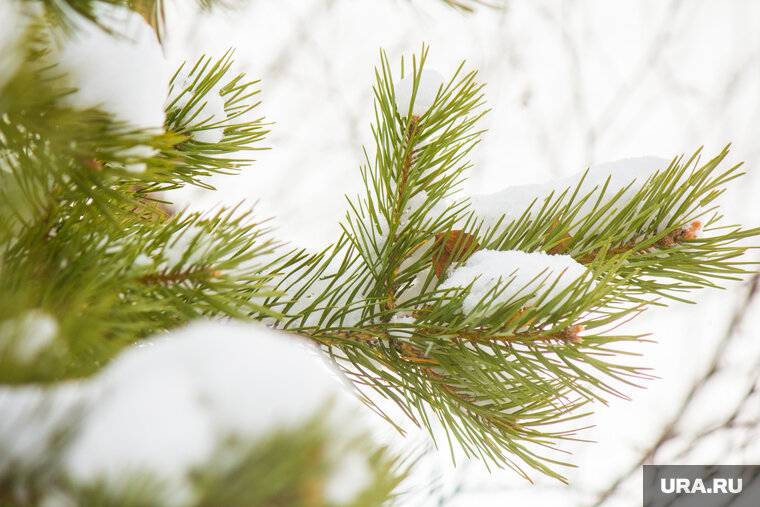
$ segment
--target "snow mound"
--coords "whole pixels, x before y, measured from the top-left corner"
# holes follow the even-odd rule
[[[662,171],[668,168],[670,160],[654,157],[639,157],[597,164],[590,167],[581,184],[582,173],[544,184],[535,184],[510,187],[496,193],[472,196],[471,207],[475,214],[484,221],[484,227],[494,227],[501,218],[502,226],[519,219],[530,208],[526,216],[533,219],[537,217],[547,198],[554,192],[553,200],[566,190],[570,188],[565,203],[580,184],[575,202],[591,194],[584,203],[576,216],[580,219],[587,215],[596,207],[610,202],[619,192],[623,192],[615,202],[613,208],[618,210],[626,206],[643,187],[649,178],[658,170]],[[602,197],[602,189],[607,185]]]
[[[114,32],[113,36],[84,18],[79,21],[74,34],[66,37],[61,44],[57,57],[61,70],[67,73],[71,85],[77,90],[66,97],[66,103],[71,107],[84,109],[97,108],[114,115],[115,119],[129,123],[132,127],[150,129],[163,129],[165,119],[164,106],[171,74],[167,62],[154,32],[140,15],[124,7],[98,4],[98,21]]]
[[[361,405],[340,381],[338,373],[325,362],[311,344],[293,336],[256,325],[231,322],[206,322],[195,324],[144,342],[124,352],[95,377],[85,381],[68,383],[47,389],[36,387],[0,387],[0,472],[4,465],[16,467],[27,460],[30,467],[50,450],[45,447],[64,426],[72,422],[71,414],[82,413],[81,422],[61,453],[60,466],[77,485],[102,484],[117,494],[137,472],[161,484],[164,496],[159,503],[170,505],[186,505],[193,502],[193,490],[189,475],[193,469],[206,463],[231,435],[252,443],[277,431],[297,430],[331,402],[328,428],[342,427],[335,439],[354,438],[359,430],[346,431],[340,423],[346,420],[356,421]],[[339,462],[337,476],[351,476]]]
[[[419,84],[412,104],[414,81],[414,75],[410,75],[400,80],[395,86],[395,95],[397,112],[404,118],[409,114],[410,103],[412,106],[411,114],[414,116],[422,116],[433,104],[440,88],[444,82],[442,75],[434,70],[422,69],[420,75]]]
[[[448,278],[440,285],[441,289],[465,288],[473,284],[463,302],[462,309],[465,314],[472,314],[478,304],[485,299],[488,303],[484,313],[488,314],[499,305],[512,302],[532,294],[527,305],[545,296],[544,305],[568,288],[583,280],[588,275],[588,270],[568,255],[550,255],[543,252],[481,250],[476,252],[463,265],[452,270]]]

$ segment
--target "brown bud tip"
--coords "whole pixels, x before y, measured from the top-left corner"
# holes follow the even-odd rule
[[[697,238],[697,232],[701,229],[702,225],[700,221],[697,220],[692,222],[689,226],[685,228],[683,239],[692,240]]]
[[[433,246],[433,256],[434,270],[439,279],[451,263],[465,261],[475,251],[480,247],[475,236],[460,230],[454,230],[444,233],[440,233],[435,236],[436,240]]]
[[[566,342],[578,343],[582,343],[582,337],[578,334],[585,329],[583,325],[574,325],[567,327],[564,331],[564,337],[563,337]]]

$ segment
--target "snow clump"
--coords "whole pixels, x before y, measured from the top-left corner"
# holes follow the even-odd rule
[[[363,406],[339,380],[339,374],[325,362],[309,342],[258,325],[233,322],[200,322],[152,339],[125,351],[96,376],[88,380],[64,383],[52,388],[0,386],[0,473],[7,466],[33,468],[39,458],[49,453],[55,435],[66,429],[74,413],[81,413],[81,422],[60,452],[60,467],[77,486],[100,485],[117,495],[136,475],[152,477],[161,487],[158,502],[164,505],[189,505],[195,500],[191,477],[192,470],[207,463],[231,436],[254,442],[278,431],[297,430],[331,402],[327,428],[341,428],[333,437],[339,440],[356,438],[358,430],[345,431],[342,421],[356,421]],[[371,478],[352,459],[347,463],[339,462],[334,478],[328,477],[328,493],[342,500],[363,490]],[[353,484],[344,490],[347,477]]]
[[[472,284],[467,295],[463,300],[462,309],[466,315],[473,314],[478,304],[482,301],[489,303],[483,313],[489,314],[499,306],[529,296],[528,305],[544,297],[543,304],[547,304],[565,290],[586,279],[589,270],[568,255],[551,255],[541,252],[481,250],[476,252],[462,265],[452,270],[447,279],[440,285],[441,289],[465,288]]]
[[[654,157],[638,157],[597,164],[590,167],[581,184],[582,173],[544,184],[535,184],[509,187],[496,193],[472,196],[471,207],[477,217],[483,219],[485,227],[493,227],[501,220],[502,226],[519,219],[530,208],[526,216],[535,220],[552,191],[554,199],[570,188],[563,202],[568,202],[576,187],[580,184],[576,202],[590,194],[575,217],[580,219],[592,212],[595,207],[600,207],[612,201],[614,196],[621,192],[608,214],[624,208],[644,187],[646,183],[657,170],[663,171],[669,167],[670,160]],[[600,193],[606,184],[604,195]],[[597,221],[603,225],[604,220]]]
[[[397,111],[402,117],[406,117],[409,113],[410,103],[412,107],[411,112],[412,116],[422,116],[434,103],[440,89],[444,82],[443,76],[435,70],[421,69],[419,82],[415,97],[412,105],[412,97],[414,90],[414,75],[412,74],[400,80],[395,86],[395,95]]]
[[[183,67],[174,79],[170,94],[165,103],[182,110],[192,104],[182,119],[189,123],[184,127],[191,131],[192,138],[199,142],[215,144],[221,142],[224,137],[224,122],[229,118],[225,109],[225,100],[222,94],[222,79],[219,80],[208,89],[199,90],[194,84],[196,76],[190,76]]]
[[[101,3],[96,10],[99,22],[112,31],[112,35],[85,18],[79,19],[73,33],[64,37],[59,47],[57,56],[60,69],[67,73],[70,84],[77,90],[64,98],[68,106],[81,109],[98,108],[113,115],[115,119],[128,123],[131,127],[162,131],[165,119],[164,106],[171,73],[155,33],[139,14],[124,7],[106,5]]]

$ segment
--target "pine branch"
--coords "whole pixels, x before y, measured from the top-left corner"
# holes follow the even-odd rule
[[[92,374],[123,347],[154,332],[165,330],[203,316],[275,316],[279,315],[256,302],[273,294],[266,274],[275,243],[265,237],[266,229],[236,209],[219,211],[216,215],[180,214],[173,217],[152,192],[177,187],[187,183],[208,186],[199,179],[214,172],[230,172],[248,161],[225,158],[231,151],[258,149],[253,145],[265,135],[260,118],[250,116],[257,93],[243,75],[227,78],[232,62],[229,53],[216,62],[204,58],[193,68],[191,85],[181,91],[193,96],[186,107],[178,107],[175,99],[166,123],[177,132],[148,132],[131,126],[100,109],[73,109],[63,100],[74,92],[46,54],[51,43],[48,25],[34,24],[28,39],[19,49],[26,58],[0,91],[0,281],[2,285],[0,323],[8,323],[8,333],[0,332],[0,375],[5,382],[47,381]],[[56,324],[58,338],[34,357],[33,364],[19,356],[18,323],[36,311]],[[206,117],[189,122],[177,116],[212,99],[215,92],[224,117]],[[219,142],[197,142],[189,137],[208,127],[221,132]]]
[[[699,167],[699,151],[686,161],[676,160],[635,187],[633,183],[622,189],[608,187],[609,181],[590,190],[584,186],[584,177],[573,187],[537,196],[534,202],[524,210],[521,217],[508,223],[501,220],[483,232],[485,247],[500,250],[514,249],[569,254],[584,265],[625,256],[627,260],[620,275],[636,274],[631,280],[641,293],[681,300],[677,293],[701,287],[716,287],[715,279],[737,279],[744,271],[742,262],[736,260],[748,249],[736,243],[758,234],[758,229],[742,230],[737,226],[718,225],[720,217],[712,203],[722,192],[725,185],[741,175],[735,166],[721,172],[716,169],[728,154],[727,147],[718,156]],[[697,234],[703,226],[705,236],[700,238]]]
[[[166,125],[168,131],[175,132],[181,140],[162,153],[170,162],[166,176],[175,178],[179,168],[191,171],[181,177],[182,183],[189,183],[210,188],[208,184],[198,178],[215,174],[234,174],[254,160],[249,158],[238,158],[243,152],[264,149],[254,145],[268,133],[262,117],[250,117],[259,102],[252,101],[260,91],[254,88],[258,81],[246,81],[243,73],[231,78],[227,76],[233,64],[232,50],[228,50],[220,59],[214,62],[210,57],[202,57],[188,70],[182,65],[173,76],[170,86]],[[167,186],[154,185],[145,191],[167,190],[178,184],[174,183]],[[229,154],[235,154],[237,158],[231,158]]]
[[[55,368],[40,358],[35,367],[17,359],[10,348],[0,358],[3,381],[49,380],[86,374],[98,369],[104,360],[137,338],[180,325],[200,316],[231,316],[245,319],[251,314],[272,316],[276,314],[256,302],[272,294],[267,277],[260,272],[267,270],[267,261],[258,261],[270,255],[276,245],[265,237],[266,231],[256,222],[234,210],[224,210],[212,216],[180,214],[169,219],[146,222],[139,216],[130,217],[125,209],[121,222],[114,223],[93,210],[91,205],[64,208],[65,215],[54,213],[22,235],[5,252],[0,280],[6,289],[0,299],[10,312],[0,314],[0,321],[24,314],[27,309],[42,308],[57,320],[59,328],[57,345],[49,351],[49,359],[58,358]],[[60,353],[67,357],[66,362],[60,359]],[[40,230],[50,231],[39,237]],[[46,287],[40,294],[37,287]]]
[[[61,104],[71,91],[53,68],[41,69],[47,40],[44,31],[36,31],[26,48],[28,59],[0,92],[0,238],[4,239],[0,259],[0,375],[4,382],[46,381],[88,375],[132,341],[203,316],[257,319],[320,343],[364,392],[364,399],[380,411],[377,395],[397,404],[413,422],[432,431],[434,417],[445,427],[446,437],[470,455],[529,476],[528,467],[561,480],[560,441],[575,439],[584,409],[648,378],[646,369],[633,365],[616,344],[642,340],[642,336],[615,335],[614,328],[655,302],[653,296],[674,294],[744,274],[742,241],[760,234],[760,230],[721,226],[713,203],[739,169],[717,170],[728,150],[700,166],[698,153],[686,161],[679,158],[642,181],[578,181],[536,196],[523,210],[508,199],[496,217],[481,216],[475,199],[455,199],[479,135],[476,125],[484,113],[482,87],[463,65],[428,97],[423,70],[428,52],[425,46],[407,74],[411,96],[400,94],[385,53],[376,72],[374,150],[360,170],[367,192],[351,200],[340,238],[321,252],[278,252],[261,225],[233,208],[210,216],[165,213],[152,193],[191,184],[206,186],[203,176],[236,171],[251,160],[227,156],[254,149],[266,132],[261,118],[251,117],[257,89],[241,75],[228,79],[232,63],[230,51],[218,60],[202,57],[194,66],[181,66],[172,81],[164,134],[139,130],[98,109],[78,110]],[[29,322],[56,325],[56,339],[38,350],[20,349]],[[154,21],[160,2],[145,1],[138,9]],[[92,15],[91,1],[71,2]],[[86,491],[83,498],[100,498],[100,491]],[[698,221],[708,235],[697,238]]]
[[[742,274],[741,264],[734,260],[746,250],[730,244],[760,232],[753,229],[697,239],[698,220],[704,220],[708,232],[714,230],[717,218],[703,218],[725,184],[737,176],[735,167],[721,173],[715,171],[726,152],[698,168],[696,155],[684,163],[676,161],[638,187],[614,188],[608,183],[582,192],[580,185],[538,199],[516,220],[489,225],[468,209],[469,201],[447,202],[469,165],[464,159],[478,136],[472,131],[482,99],[472,73],[441,86],[431,108],[421,114],[409,114],[413,105],[396,104],[391,68],[383,55],[375,89],[377,125],[373,129],[378,152],[360,171],[368,193],[351,202],[343,234],[337,243],[319,253],[291,252],[278,261],[277,289],[287,295],[264,302],[284,315],[278,326],[321,343],[359,386],[366,387],[396,404],[418,425],[431,428],[430,417],[436,417],[465,452],[529,476],[520,463],[562,480],[554,466],[567,464],[555,458],[557,441],[575,438],[576,429],[555,429],[574,425],[587,403],[625,396],[620,385],[635,385],[649,377],[645,369],[614,358],[627,356],[615,343],[643,340],[640,336],[615,335],[610,331],[652,303],[652,295],[712,284],[723,273]],[[473,285],[443,289],[450,274],[476,253],[483,250],[567,253],[587,266],[586,275],[571,285],[560,284],[562,273],[541,272],[524,287],[512,287],[507,278],[496,284],[467,310],[463,310]],[[412,102],[418,89],[426,54],[424,47],[419,62],[413,60]],[[523,295],[505,300],[506,293]]]

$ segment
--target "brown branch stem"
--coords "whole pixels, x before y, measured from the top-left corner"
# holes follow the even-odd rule
[[[701,228],[701,222],[695,221],[690,224],[683,226],[668,233],[653,244],[645,246],[640,246],[644,241],[637,239],[628,242],[611,248],[606,251],[606,257],[611,257],[629,252],[634,255],[648,252],[654,248],[671,248],[679,243],[683,240],[695,239],[697,231]],[[588,264],[594,261],[603,250],[601,247],[585,254],[578,256],[574,256],[575,260],[582,264]]]
[[[412,147],[417,128],[419,116],[412,116],[406,132],[405,141],[405,149],[406,153],[403,161],[400,179],[398,184],[392,221],[396,224],[400,222],[402,211],[402,199],[407,187],[409,176],[413,163],[414,151]],[[386,300],[384,305],[386,310],[391,310],[395,308],[395,299],[397,288],[395,281],[396,272],[403,259],[400,259],[394,269],[389,278],[388,284],[385,293]],[[393,240],[395,243],[398,239],[398,231],[395,232]]]
[[[143,285],[173,284],[194,281],[201,279],[207,279],[221,276],[221,271],[215,270],[211,267],[207,267],[195,268],[191,267],[183,271],[173,272],[164,271],[157,273],[152,273],[144,275],[138,279],[138,282]]]

